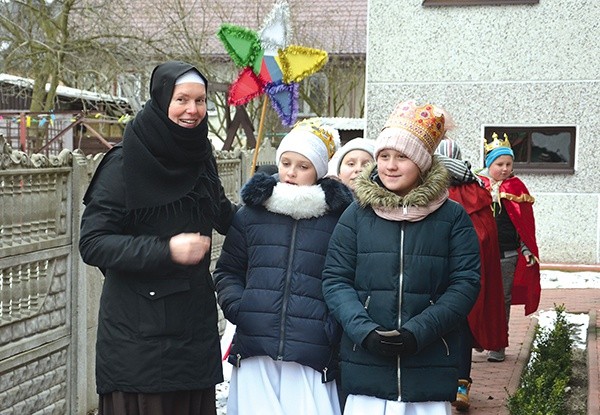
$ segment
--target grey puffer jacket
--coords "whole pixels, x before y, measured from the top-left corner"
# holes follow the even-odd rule
[[[424,183],[402,198],[387,190],[376,181],[376,168],[366,169],[356,183],[356,201],[343,213],[331,238],[323,276],[323,293],[329,307],[344,329],[341,347],[342,386],[347,393],[374,396],[384,399],[420,402],[425,401],[452,401],[456,398],[458,345],[458,324],[466,318],[476,299],[479,289],[479,247],[476,234],[469,216],[459,204],[448,200],[424,218],[415,222],[385,220],[375,213],[373,206],[400,208],[404,205],[425,206],[446,192],[447,172],[434,158],[433,166],[424,178]],[[388,358],[373,354],[361,346],[369,333],[379,327],[389,330],[406,329],[416,337],[418,351],[414,354]]]
[[[323,374],[323,381],[333,380],[338,365],[337,350],[341,329],[329,312],[322,296],[321,276],[330,236],[341,213],[353,200],[349,189],[339,181],[326,178],[313,186],[297,186],[278,182],[276,177],[260,174],[254,176],[241,192],[245,205],[236,214],[223,246],[214,274],[219,303],[227,319],[237,326],[229,358],[232,365],[243,365],[243,359],[255,356],[268,356],[275,360],[291,361],[313,368]]]

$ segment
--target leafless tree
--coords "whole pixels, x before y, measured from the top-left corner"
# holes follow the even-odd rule
[[[62,85],[109,94],[128,96],[135,112],[147,98],[149,72],[154,65],[168,59],[179,59],[194,63],[212,82],[231,83],[239,72],[216,37],[216,32],[221,23],[238,24],[258,31],[275,0],[248,0],[235,3],[223,0],[0,0],[0,71],[35,79],[30,111],[49,111],[54,107],[57,86]],[[344,22],[343,30],[333,24],[332,13],[341,13],[338,7],[315,15],[315,24],[333,31],[320,37],[301,25],[295,25],[294,14],[306,8],[319,9],[320,2],[316,0],[289,0],[294,31],[293,43],[328,50],[331,59],[319,75],[326,83],[308,79],[301,84],[301,95],[312,113],[321,116],[362,116],[364,104],[364,53],[341,55],[337,49],[353,29],[352,22]],[[213,124],[213,133],[224,140],[228,122],[225,118],[226,94],[212,92],[210,98],[217,108],[218,122]],[[285,131],[273,111],[268,111],[265,126],[266,133],[274,135]],[[257,125],[262,104],[262,99],[257,99],[245,106],[251,118]],[[332,38],[338,44],[330,51]]]

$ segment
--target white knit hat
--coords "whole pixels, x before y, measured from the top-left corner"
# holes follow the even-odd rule
[[[304,121],[296,124],[292,130],[283,138],[276,152],[276,160],[278,165],[283,153],[290,151],[300,154],[307,158],[313,165],[317,174],[317,179],[323,178],[326,174],[329,160],[336,150],[339,142],[339,134],[336,129],[311,120],[310,122]]]
[[[339,149],[334,155],[330,163],[329,174],[339,175],[341,164],[345,156],[350,152],[356,150],[361,150],[369,154],[374,158],[374,146],[375,142],[374,140],[358,137],[350,140]]]

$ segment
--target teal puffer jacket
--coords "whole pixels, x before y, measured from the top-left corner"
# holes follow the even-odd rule
[[[417,222],[387,220],[377,216],[372,206],[400,206],[404,204],[425,206],[444,193],[447,177],[443,168],[435,161],[423,184],[402,198],[384,189],[376,182],[376,169],[364,171],[357,183],[357,200],[342,215],[331,238],[323,276],[323,292],[327,304],[344,329],[341,349],[342,371],[342,386],[347,393],[374,396],[384,399],[418,402],[429,401],[453,401],[456,397],[458,344],[458,325],[467,316],[477,297],[479,290],[479,247],[476,234],[470,219],[462,207],[451,200],[446,200],[439,208]],[[389,330],[404,328],[416,337],[418,350],[415,354],[389,358],[373,354],[360,346],[368,334],[378,326]]]

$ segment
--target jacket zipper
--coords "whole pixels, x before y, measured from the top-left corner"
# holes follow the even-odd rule
[[[444,337],[442,336],[440,337],[445,346],[446,350],[446,353],[448,357],[450,354],[449,346],[446,341]],[[430,304],[432,305],[436,305],[435,304],[433,300],[430,300]]]
[[[441,337],[441,339],[444,344],[446,349],[447,355],[448,357],[450,354],[449,347],[444,337]]]
[[[298,221],[295,221],[292,231],[292,236],[290,245],[290,249],[288,257],[288,262],[286,272],[286,278],[284,291],[284,295],[282,303],[281,319],[280,324],[280,335],[277,359],[279,361],[283,361],[283,353],[285,334],[285,323],[287,312],[287,307],[289,299],[290,291],[292,268],[292,263],[294,254],[296,234],[297,229]]]
[[[401,320],[402,296],[403,287],[404,265],[404,248],[405,226],[404,220],[401,224],[400,241],[399,276],[399,286],[398,309],[398,329],[402,327]],[[397,377],[398,397],[401,398],[401,359],[398,355],[397,362]],[[407,209],[405,205],[403,208],[406,214]]]

